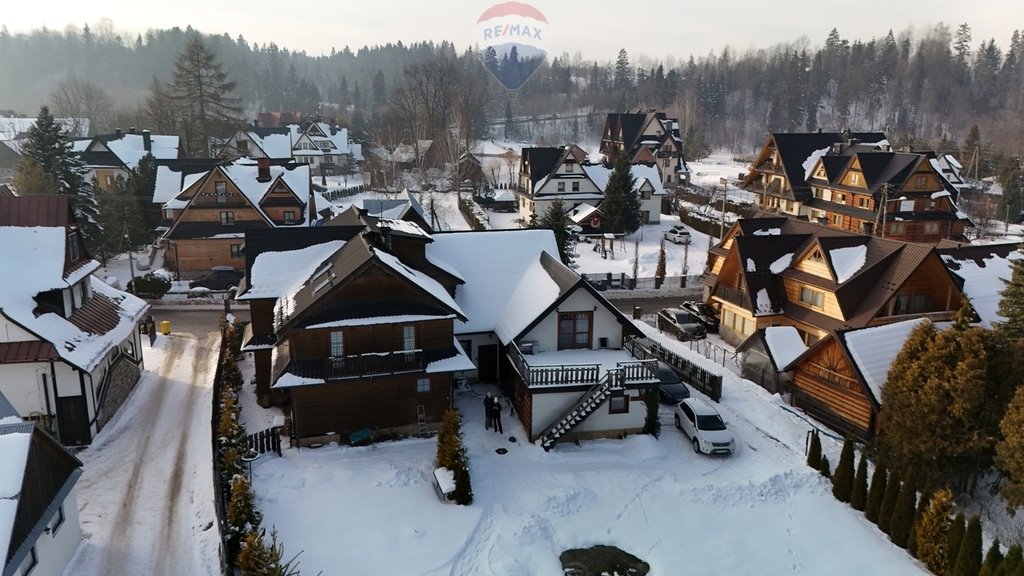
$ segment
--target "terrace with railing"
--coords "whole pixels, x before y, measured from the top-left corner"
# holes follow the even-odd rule
[[[326,381],[359,378],[382,375],[390,375],[424,371],[427,364],[423,350],[410,350],[352,355],[322,359],[298,359],[291,362],[285,371],[300,377],[322,379]]]
[[[610,371],[621,374],[623,383],[627,385],[647,384],[657,382],[657,366],[655,360],[637,360],[627,350],[617,349],[591,350],[566,350],[525,354],[517,344],[513,343],[509,350],[510,361],[528,388],[563,386],[593,386]]]

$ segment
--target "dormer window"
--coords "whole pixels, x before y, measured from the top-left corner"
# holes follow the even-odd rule
[[[76,236],[73,232],[68,234],[67,242],[67,246],[68,256],[69,262],[73,262],[77,261],[80,257],[79,249]]]
[[[573,173],[575,170],[575,164],[571,162],[567,162],[565,166],[566,166],[566,172],[569,173]]]
[[[223,204],[227,203],[228,195],[226,186],[226,182],[220,181],[215,182],[215,187],[216,203]]]

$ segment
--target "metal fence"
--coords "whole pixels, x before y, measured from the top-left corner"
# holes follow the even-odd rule
[[[643,290],[662,289],[666,290],[680,288],[699,288],[699,275],[677,276],[668,276],[660,280],[652,277],[638,278],[633,278],[625,273],[590,273],[582,274],[583,279],[599,291],[610,290]]]
[[[623,345],[634,357],[642,359],[658,359],[676,370],[684,381],[717,402],[721,399],[723,377],[695,364],[689,360],[663,347],[658,343],[648,338],[626,338]]]

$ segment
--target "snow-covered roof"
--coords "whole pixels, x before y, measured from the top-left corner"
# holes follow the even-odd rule
[[[509,188],[502,188],[497,190],[496,189],[493,199],[496,202],[511,202],[516,200],[516,196],[514,192]]]
[[[453,339],[453,347],[456,352],[455,356],[429,362],[425,371],[428,373],[440,373],[462,371],[472,371],[478,368],[465,353],[457,341]]]
[[[255,132],[251,131],[247,133],[249,139],[261,148],[268,158],[277,159],[286,159],[292,157],[292,140],[290,134],[278,133],[273,133],[261,136]]]
[[[336,240],[296,250],[276,252],[264,252],[258,255],[254,261],[247,280],[248,288],[237,300],[251,300],[267,298],[290,299],[324,262],[345,245],[344,241]]]
[[[810,179],[813,169],[821,157],[825,156],[830,149],[828,146],[814,151],[807,157],[801,165],[804,170],[805,180]]]
[[[384,228],[407,235],[423,237],[429,239],[430,235],[413,222],[396,219],[383,218],[378,221],[378,227]]]
[[[792,326],[765,327],[764,337],[766,346],[778,369],[783,369],[808,349],[796,328]]]
[[[844,337],[848,351],[876,400],[881,404],[882,390],[887,380],[889,368],[913,329],[925,322],[929,322],[925,317],[881,326],[866,328],[845,333]]]
[[[53,345],[62,358],[71,364],[90,372],[105,358],[111,349],[129,336],[148,307],[144,301],[130,294],[112,288],[95,277],[88,278],[94,294],[108,298],[114,305],[119,323],[102,335],[84,331],[66,318],[52,312],[35,315],[36,305],[34,298],[39,293],[57,289],[66,289],[81,281],[100,266],[93,260],[64,278],[64,266],[66,231],[63,227],[0,227],[0,270],[18,270],[17,274],[0,275],[0,309],[3,314]]]
[[[829,252],[829,257],[836,275],[836,282],[841,285],[851,278],[859,271],[863,268],[866,262],[867,250],[867,245],[861,245],[834,249]]]
[[[147,153],[151,153],[155,159],[172,159],[178,157],[179,137],[172,135],[150,135],[150,150],[145,149],[143,134],[124,134],[121,138],[108,140],[103,144],[129,168],[137,168],[139,162]]]
[[[551,277],[543,265],[540,254],[536,254],[533,262],[523,273],[517,285],[505,302],[502,313],[497,322],[494,331],[501,342],[508,343],[513,340],[544,311],[556,301],[561,293],[559,286]]]
[[[0,558],[7,559],[9,546],[13,532],[15,520],[31,443],[31,432],[17,432],[0,435]]]
[[[15,118],[7,117],[0,117],[0,139],[12,140],[17,136],[26,133],[35,125],[36,117]],[[65,131],[69,131],[71,137],[76,138],[87,137],[90,127],[90,120],[87,118],[65,118],[54,118],[55,123],[62,127]]]
[[[994,323],[1002,322],[1007,319],[999,315],[998,309],[1002,294],[1006,287],[1004,281],[1009,281],[1012,276],[1012,261],[1024,259],[1024,255],[1017,250],[1010,252],[1005,259],[994,252],[982,258],[980,262],[970,258],[959,259],[949,254],[940,254],[946,266],[953,268],[955,273],[964,279],[964,291],[970,299],[972,306],[980,318],[982,326],[988,328]]]
[[[516,289],[525,270],[535,262],[541,252],[558,253],[553,233],[549,230],[508,230],[504,231],[448,233],[433,234],[433,241],[426,248],[428,258],[435,257],[445,262],[456,263],[466,283],[457,288],[455,299],[467,317],[467,321],[456,323],[455,331],[460,334],[490,332],[494,331],[512,293]]]
[[[638,190],[643,186],[645,182],[649,182],[653,189],[652,195],[659,196],[667,194],[662,183],[660,174],[655,166],[650,166],[642,164],[635,164],[630,166],[631,176],[635,179],[633,192]],[[606,189],[613,169],[599,164],[594,165],[583,165],[582,168],[587,175],[602,192]]]
[[[396,257],[384,251],[370,248],[381,262],[423,289],[436,299],[461,315],[465,316],[461,308],[442,285],[429,276],[407,266]]]
[[[594,213],[599,210],[594,206],[586,203],[582,203],[574,208],[572,208],[569,217],[572,221],[578,224],[589,220]]]
[[[159,165],[156,170],[153,202],[159,204],[163,204],[169,201],[179,194],[183,188],[182,172],[173,170],[169,166]]]
[[[794,256],[794,253],[788,253],[779,258],[770,265],[770,271],[774,274],[780,274],[787,269],[788,269]]]
[[[753,231],[751,235],[758,236],[764,236],[781,235],[781,228],[775,227],[774,228],[760,229]]]

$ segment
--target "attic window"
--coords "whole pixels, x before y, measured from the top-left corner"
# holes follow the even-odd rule
[[[850,180],[851,184],[858,184],[859,182],[859,174],[855,173],[851,173]]]
[[[570,173],[575,172],[575,163],[571,162],[566,162],[565,167],[566,165],[566,172]]]
[[[920,189],[926,187],[927,177],[924,175],[918,175],[915,180],[915,187]]]
[[[819,249],[815,249],[812,253],[808,258],[809,261],[822,264],[824,263],[824,259],[822,253]]]

